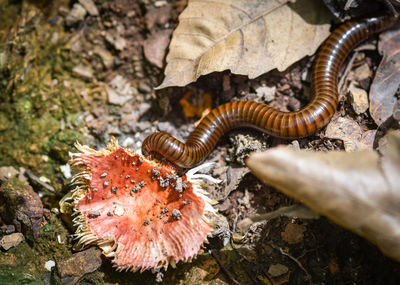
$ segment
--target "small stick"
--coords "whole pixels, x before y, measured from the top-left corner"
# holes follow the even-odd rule
[[[305,273],[307,277],[307,279],[310,279],[311,277],[309,273],[308,272],[298,260],[284,251],[282,248],[279,248],[280,253],[288,257],[293,260],[293,261],[297,263],[297,264]]]
[[[222,270],[234,284],[239,285],[241,285],[241,283],[237,281],[231,272],[224,266],[222,262],[218,256],[213,249],[212,251],[211,249],[211,254],[213,257],[217,262]]]
[[[302,271],[306,274],[306,278],[309,280],[311,280],[311,276],[301,263],[299,260],[292,256],[288,253],[284,251],[281,247],[278,247],[273,244],[270,244],[273,248],[279,250],[281,254],[288,257],[298,265]]]
[[[47,190],[53,193],[57,194],[56,190],[50,185],[49,184],[44,182],[40,180],[41,179],[29,171],[27,170],[25,170],[24,173],[24,175],[28,176],[28,177],[42,186]]]

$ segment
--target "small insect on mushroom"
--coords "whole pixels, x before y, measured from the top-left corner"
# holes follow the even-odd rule
[[[178,261],[191,261],[198,253],[202,245],[213,228],[211,220],[215,212],[200,185],[204,185],[202,178],[208,178],[214,183],[218,181],[203,174],[194,174],[200,169],[210,164],[190,170],[183,176],[177,175],[172,167],[148,160],[140,155],[120,147],[114,137],[105,149],[96,151],[86,146],[76,145],[80,153],[71,154],[71,166],[79,171],[72,179],[75,188],[61,200],[60,205],[61,211],[75,215],[74,222],[77,228],[75,236],[79,239],[79,244],[83,246],[92,244],[96,244],[102,249],[105,256],[113,258],[112,263],[120,270],[143,271],[147,269],[158,270],[162,268],[167,268],[170,263],[173,268]],[[177,183],[181,185],[179,191],[174,188]]]

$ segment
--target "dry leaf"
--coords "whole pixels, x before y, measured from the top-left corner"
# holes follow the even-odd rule
[[[358,123],[353,120],[349,118],[343,117],[338,117],[331,120],[326,129],[325,134],[325,138],[340,139],[344,142],[344,147],[346,151],[350,152],[363,150],[372,149],[376,133],[376,130],[369,130],[364,132],[358,124]]]
[[[292,223],[288,223],[285,227],[285,229],[281,234],[282,240],[288,243],[289,244],[296,244],[302,242],[304,239],[304,232],[306,231],[306,227],[304,225],[300,225]]]
[[[143,44],[143,48],[144,54],[147,60],[159,68],[163,68],[163,62],[166,52],[166,50],[170,41],[170,36],[173,30],[169,29],[165,29],[160,31],[154,32],[145,40]]]
[[[376,152],[371,150],[367,151],[349,153],[343,152],[317,153],[306,151],[296,151],[288,148],[280,147],[261,153],[253,153],[248,160],[247,164],[251,171],[265,183],[276,187],[286,194],[299,200],[314,210],[328,217],[342,226],[351,230],[373,242],[387,255],[400,261],[400,135],[394,133],[389,136],[389,149],[387,155],[380,158]]]
[[[208,114],[212,108],[212,98],[210,93],[196,94],[192,91],[194,90],[190,90],[178,101],[181,106],[184,113],[185,118],[199,117],[201,118],[204,114]]]
[[[270,0],[222,0],[208,1],[190,0],[188,5],[179,18],[179,24],[173,34],[168,54],[164,80],[158,89],[170,86],[184,86],[196,80],[202,75],[217,71],[230,70],[232,73],[246,75],[250,78],[254,78],[275,68],[281,71],[304,56],[313,54],[320,44],[329,34],[331,16],[321,1],[315,0],[302,0],[292,4],[284,4],[288,1]]]
[[[394,29],[381,34],[381,40],[379,44],[379,51],[383,54],[383,58],[376,72],[376,74],[370,89],[370,113],[376,124],[379,126],[392,116],[393,112],[393,108],[397,100],[395,95],[400,83],[400,29]]]

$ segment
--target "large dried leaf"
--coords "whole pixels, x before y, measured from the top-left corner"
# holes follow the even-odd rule
[[[328,217],[338,223],[375,243],[384,253],[395,259],[400,260],[400,135],[392,134],[389,138],[389,148],[387,154],[381,159],[374,150],[350,153],[342,152],[318,153],[306,151],[297,151],[282,147],[269,150],[265,152],[252,154],[246,163],[254,174],[267,184],[272,185],[289,195],[301,201],[314,210]]]
[[[378,126],[385,122],[388,118],[392,116],[394,104],[397,100],[395,95],[400,83],[400,29],[394,29],[381,34],[381,40],[379,44],[379,51],[383,54],[383,58],[376,72],[376,74],[370,89],[370,112],[372,117]]]
[[[188,5],[179,18],[179,24],[173,34],[168,54],[164,80],[158,88],[162,88],[170,86],[184,86],[194,81],[202,75],[217,71],[229,70],[233,73],[245,75],[254,78],[274,68],[282,71],[290,65],[305,56],[313,54],[320,44],[329,34],[329,23],[331,16],[321,1],[315,0],[301,0],[293,4],[284,4],[288,1],[270,0],[215,0],[211,1],[203,0],[190,0]]]

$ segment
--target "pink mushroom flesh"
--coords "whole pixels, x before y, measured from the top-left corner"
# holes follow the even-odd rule
[[[82,161],[89,169],[91,174],[90,189],[86,196],[79,201],[77,207],[89,226],[91,231],[100,239],[114,237],[116,242],[122,246],[116,251],[113,262],[116,266],[124,268],[133,268],[150,269],[172,261],[176,263],[181,260],[188,260],[196,255],[212,228],[204,219],[205,200],[194,192],[192,184],[183,175],[181,183],[170,167],[161,167],[157,164],[147,160],[136,154],[130,154],[120,147],[113,152],[106,156],[98,154],[81,154]]]

